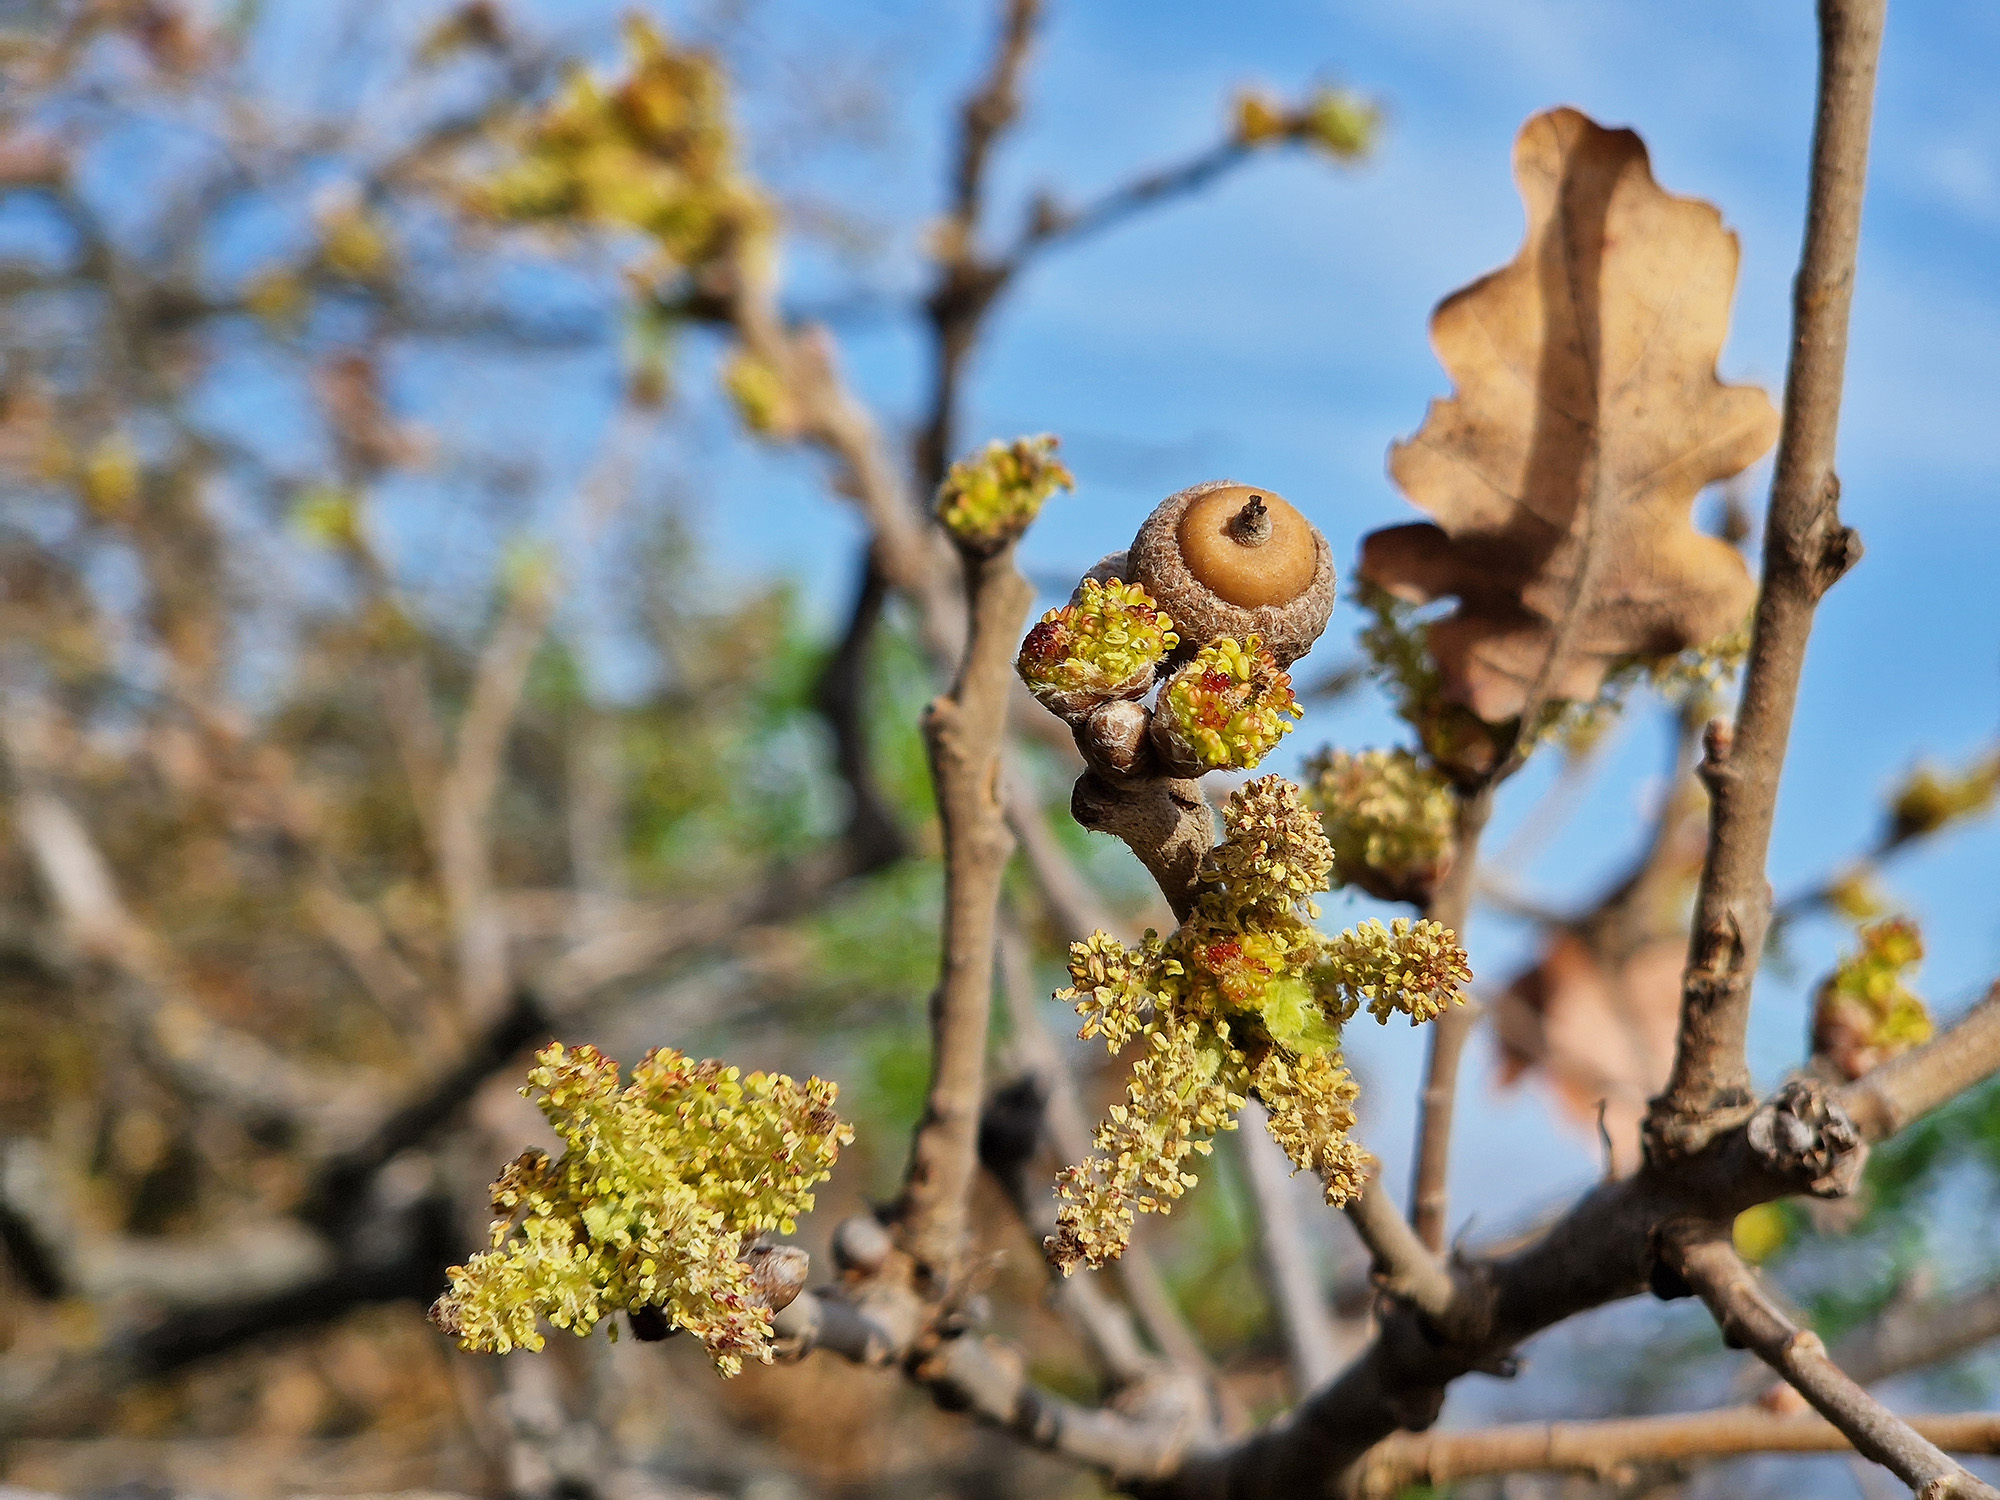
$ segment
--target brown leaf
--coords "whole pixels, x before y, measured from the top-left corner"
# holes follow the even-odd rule
[[[1455,595],[1460,607],[1430,631],[1447,696],[1494,723],[1520,714],[1570,603],[1593,507],[1599,516],[1597,575],[1550,696],[1577,700],[1592,697],[1614,657],[1665,656],[1727,636],[1745,622],[1756,592],[1742,560],[1728,544],[1693,530],[1688,511],[1701,488],[1751,465],[1774,442],[1779,418],[1762,389],[1720,383],[1714,364],[1726,336],[1739,244],[1709,203],[1669,195],[1654,182],[1641,138],[1562,108],[1531,118],[1515,143],[1514,172],[1527,209],[1528,233],[1515,261],[1445,299],[1432,317],[1432,344],[1457,389],[1431,405],[1422,430],[1390,451],[1391,477],[1437,521],[1387,528],[1365,539],[1361,573],[1395,595],[1418,602]]]
[[[1616,1172],[1629,1172],[1638,1166],[1639,1128],[1650,1098],[1665,1086],[1673,1058],[1687,945],[1684,935],[1641,942],[1617,967],[1609,967],[1592,945],[1577,934],[1560,930],[1552,937],[1541,960],[1518,976],[1498,1000],[1493,1011],[1501,1058],[1501,1083],[1513,1083],[1530,1072],[1547,1084],[1560,1108],[1575,1124],[1594,1130],[1601,1102]]]

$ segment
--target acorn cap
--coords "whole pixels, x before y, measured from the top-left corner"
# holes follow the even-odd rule
[[[1271,490],[1219,479],[1192,486],[1162,501],[1141,527],[1130,551],[1128,581],[1140,583],[1170,616],[1181,641],[1173,659],[1185,659],[1218,638],[1260,635],[1281,669],[1307,653],[1326,626],[1333,606],[1335,579],[1330,547],[1323,535],[1299,511]]]
[[[1084,595],[1084,583],[1093,580],[1101,584],[1130,580],[1130,565],[1129,552],[1122,549],[1105,555],[1082,576],[1071,596],[1071,603],[1078,603]]]

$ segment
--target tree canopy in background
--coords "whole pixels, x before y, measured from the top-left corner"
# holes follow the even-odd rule
[[[1528,120],[1514,151],[1529,231],[1514,262],[1442,301],[1431,331],[1452,395],[1408,416],[1389,471],[1429,522],[1329,533],[1344,611],[1292,641],[1272,599],[1165,593],[1136,512],[1103,525],[1059,578],[1015,563],[1037,511],[1091,503],[1053,440],[975,427],[979,359],[1020,288],[1155,214],[1227,235],[1227,185],[1291,157],[1337,195],[1413,105],[1301,77],[1214,101],[1208,141],[1134,162],[1107,187],[1012,192],[998,163],[1033,111],[1043,6],[1009,0],[923,148],[942,162],[935,215],[916,227],[854,171],[898,126],[863,36],[792,41],[756,6],[620,18],[592,11],[96,1],[0,9],[0,1480],[61,1493],[658,1495],[1183,1493],[1442,1493],[1707,1495],[1797,1487],[1797,1471],[1729,1455],[1845,1446],[1806,1401],[1906,1480],[1989,1493],[1942,1455],[2000,1448],[1983,1346],[2000,1331],[1990,1226],[2000,1168],[1990,1000],[1964,1021],[1923,999],[1924,912],[1902,910],[1879,876],[1992,810],[2000,749],[1916,768],[1886,796],[1878,839],[1760,912],[1771,810],[1812,607],[1858,557],[1830,479],[1846,292],[1813,299],[1782,440],[1770,393],[1717,374],[1738,264],[1731,209],[1680,195],[1637,136],[1561,108]],[[1490,1108],[1459,1056],[1476,1027],[1563,1129],[1602,1147],[1605,1182],[1562,1215],[1522,1198],[1505,1224],[1451,1216],[1449,1154]],[[1666,728],[1665,773],[1619,825],[1563,833],[1612,876],[1538,896],[1521,873],[1582,796],[1621,720]],[[1858,214],[1872,8],[1831,0],[1815,225]],[[1398,1043],[1427,1058],[1409,1192],[1366,1155],[1394,1116],[1341,1041],[1366,1013],[1431,1023]],[[799,495],[785,524],[853,555],[841,598],[822,598],[717,518],[769,515],[759,484]],[[1791,1078],[1750,1080],[1741,1036],[1757,962],[1808,981]],[[886,402],[863,347],[899,328],[915,397]],[[1792,1337],[1797,1322],[1894,1409],[1945,1413],[1903,1424]],[[1229,489],[1232,536],[1261,547],[1270,513]],[[1744,473],[1780,440],[1772,520]],[[1484,921],[1516,923],[1524,961],[1482,948]],[[1357,714],[1396,739],[1346,744]],[[1830,967],[1801,932],[1842,933]]]

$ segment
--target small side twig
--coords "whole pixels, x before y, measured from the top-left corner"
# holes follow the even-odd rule
[[[1424,1081],[1420,1099],[1411,1199],[1411,1220],[1422,1243],[1435,1253],[1444,1248],[1448,1213],[1448,1173],[1459,1061],[1477,1019],[1477,1010],[1468,1002],[1448,1008],[1430,1024]],[[1493,782],[1460,797],[1457,805],[1453,864],[1425,912],[1463,938],[1477,874],[1479,843],[1492,809]]]
[[[1245,1106],[1236,1139],[1255,1207],[1258,1241],[1288,1353],[1294,1387],[1299,1393],[1315,1389],[1338,1372],[1340,1351],[1324,1292],[1314,1268],[1314,1255],[1293,1191],[1293,1166],[1266,1129],[1267,1115],[1262,1105],[1254,1100]]]
[[[1371,1257],[1375,1283],[1384,1294],[1408,1304],[1433,1320],[1447,1316],[1456,1291],[1447,1266],[1427,1247],[1381,1187],[1379,1173],[1372,1175],[1364,1191],[1346,1203],[1347,1215]]]
[[[1924,1500],[1991,1500],[2000,1493],[1972,1475],[1924,1436],[1880,1404],[1833,1363],[1817,1334],[1798,1328],[1764,1292],[1753,1275],[1715,1226],[1696,1226],[1668,1238],[1664,1256],[1709,1307],[1728,1340],[1753,1352],[1779,1373],[1863,1455],[1891,1470]]]
[[[1781,776],[1808,638],[1820,597],[1860,558],[1859,538],[1839,521],[1835,454],[1884,0],[1821,0],[1819,85],[1805,240],[1794,291],[1793,334],[1779,447],[1765,530],[1763,578],[1734,729],[1711,725],[1702,773],[1712,799],[1710,839],[1698,896],[1673,1072],[1647,1123],[1648,1150],[1659,1155],[1694,1150],[1749,1110],[1753,1099],[1745,1049],[1751,983],[1762,952],[1772,909],[1765,866]]]
[[[1439,1486],[1482,1476],[1537,1472],[1571,1472],[1612,1480],[1641,1465],[1755,1454],[1841,1452],[1852,1448],[1843,1432],[1815,1413],[1776,1414],[1753,1405],[1665,1416],[1512,1424],[1472,1430],[1396,1434],[1369,1453],[1356,1487],[1360,1500],[1392,1500],[1415,1486]],[[1907,1424],[1922,1437],[1947,1451],[1984,1454],[2000,1451],[2000,1417],[1983,1413],[1913,1416]]]
[[[2000,1280],[1943,1300],[1912,1305],[1896,1305],[1839,1339],[1832,1352],[1836,1362],[1860,1384],[1870,1385],[1902,1373],[1936,1364],[2000,1339]]]
[[[2000,981],[1995,982],[1981,1001],[1962,1018],[1926,1044],[1889,1061],[1839,1090],[1838,1099],[1870,1141],[1886,1139],[1917,1119],[2000,1070]]]

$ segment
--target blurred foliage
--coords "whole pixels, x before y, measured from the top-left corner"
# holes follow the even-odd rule
[[[459,1359],[417,1316],[486,1216],[480,1188],[525,1127],[505,1076],[357,1184],[335,1172],[355,1130],[434,1087],[518,991],[556,1007],[531,1041],[619,1030],[844,1078],[861,1140],[829,1187],[819,1228],[893,1190],[907,1127],[921,1109],[941,898],[934,811],[918,716],[938,684],[913,623],[892,605],[870,660],[859,714],[879,786],[913,857],[844,879],[844,809],[817,691],[836,633],[789,584],[735,572],[697,545],[705,461],[686,370],[717,354],[723,394],[754,433],[784,442],[797,425],[781,376],[708,328],[739,264],[776,256],[779,192],[752,179],[716,48],[633,23],[617,80],[565,62],[569,33],[530,34],[503,6],[472,0],[436,14],[407,58],[364,7],[41,6],[0,48],[0,206],[53,230],[0,260],[0,673],[9,736],[0,791],[0,1232],[28,1235],[6,1186],[41,1172],[32,1200],[86,1256],[42,1287],[20,1257],[0,1254],[0,1404],[60,1390],[46,1372],[115,1368],[110,1385],[45,1418],[65,1440],[0,1462],[0,1477],[80,1489],[90,1450],[224,1454],[202,1492],[491,1488],[519,1373]],[[702,1360],[673,1347],[643,1367],[558,1364],[558,1382],[607,1434],[641,1434],[703,1483],[774,1494],[799,1472],[830,1492],[1053,1494],[1065,1481],[843,1368],[755,1372],[719,1398]],[[1817,1223],[1796,1206],[1751,1221],[1776,1268],[1837,1332],[1939,1265],[1965,1280],[1996,1269],[1976,1226],[2000,1187],[2000,1091],[1985,1090],[1877,1151],[1860,1220]],[[1186,1314],[1230,1376],[1275,1386],[1281,1343],[1254,1256],[1246,1189],[1228,1156],[1155,1241]],[[1369,596],[1372,670],[1440,772],[1475,773],[1498,753],[1494,732],[1439,700],[1420,611]],[[1323,88],[1295,106],[1246,95],[1219,150],[1294,143],[1350,162],[1380,139],[1381,111],[1355,93]],[[1011,531],[1068,473],[1033,441],[980,456],[946,501],[993,535]],[[1890,810],[1891,839],[1930,834],[1992,807],[2000,761],[1912,773]],[[1421,864],[1440,853],[1434,769],[1411,758],[1393,787],[1415,818],[1348,829],[1365,860]],[[1121,916],[1159,911],[1158,893],[1120,846],[1055,816],[1055,838]],[[328,1258],[283,1338],[244,1247],[263,1235]],[[315,1109],[259,1111],[187,1071],[189,1052],[248,1056],[252,1082],[312,1093]],[[1071,1338],[1039,1321],[1033,1256],[1019,1313],[1037,1372],[1080,1393],[1096,1378]],[[65,912],[46,840],[51,802],[71,816],[100,911]],[[449,804],[490,773],[479,879],[454,876]],[[473,903],[502,913],[501,993],[479,993]],[[459,764],[472,725],[518,679],[490,768]],[[1065,945],[1018,871],[1009,882],[1044,971]],[[1048,809],[1067,807],[1069,764],[1038,748],[1021,765]],[[1119,1098],[1123,1070],[1080,1069],[1091,1108]],[[246,1300],[261,1336],[215,1352]],[[1682,690],[1720,690],[1709,661],[1686,660]],[[168,1274],[208,1271],[203,1303]],[[822,80],[794,67],[781,87],[810,94]]]

